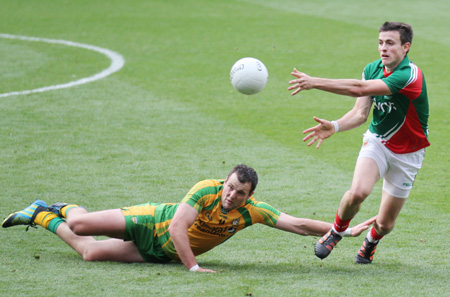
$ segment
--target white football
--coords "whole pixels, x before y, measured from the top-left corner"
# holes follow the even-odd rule
[[[230,73],[230,77],[231,83],[236,90],[244,94],[249,95],[255,94],[261,91],[265,86],[268,80],[268,71],[266,67],[260,60],[251,57],[247,57],[239,60],[232,66]]]

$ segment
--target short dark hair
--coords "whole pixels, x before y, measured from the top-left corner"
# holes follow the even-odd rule
[[[379,28],[379,32],[394,31],[398,31],[400,34],[400,38],[402,45],[406,43],[408,43],[412,44],[413,34],[413,30],[411,26],[411,25],[405,23],[399,22],[386,22]]]
[[[250,193],[254,192],[255,189],[258,183],[258,176],[255,170],[252,168],[244,164],[239,164],[241,165],[236,165],[230,172],[228,175],[229,178],[233,173],[236,173],[236,175],[240,183],[246,183],[250,182],[251,184],[251,188]]]

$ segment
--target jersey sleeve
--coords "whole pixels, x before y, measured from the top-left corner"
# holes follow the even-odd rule
[[[382,79],[386,84],[389,88],[392,94],[396,94],[400,92],[404,87],[408,85],[408,82],[410,78],[410,71],[404,68],[397,71],[394,71],[391,75],[387,77]]]
[[[252,205],[249,209],[250,214],[249,214],[252,219],[252,224],[259,223],[272,227],[274,227],[279,218],[281,212],[267,203],[258,201],[252,199],[248,202]],[[243,214],[243,215],[245,219],[245,215]]]
[[[368,64],[364,67],[362,75],[362,79],[363,81],[368,80],[376,79],[373,76],[374,71],[377,67],[378,69],[377,61]]]
[[[184,198],[182,199],[181,203],[186,203],[194,208],[200,213],[204,206],[207,201],[212,197],[216,196],[222,189],[223,180],[205,180],[200,182],[199,182],[191,188]]]

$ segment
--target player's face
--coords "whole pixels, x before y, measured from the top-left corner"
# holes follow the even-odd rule
[[[399,31],[388,31],[384,32],[379,32],[379,44],[378,48],[382,62],[382,64],[386,67],[388,71],[393,71],[398,64],[403,60],[410,47],[410,43],[401,44],[400,35]]]
[[[231,210],[237,208],[243,204],[248,198],[250,198],[253,193],[254,192],[250,192],[251,188],[251,183],[243,183],[239,182],[236,173],[234,173],[225,180],[222,195],[222,205],[225,210]]]

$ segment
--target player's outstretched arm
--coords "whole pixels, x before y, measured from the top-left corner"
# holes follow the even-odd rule
[[[301,218],[294,217],[282,212],[275,226],[275,228],[305,236],[322,236],[328,232],[332,228],[332,224],[323,221]],[[351,228],[346,236],[350,236],[355,237],[360,235],[363,231],[368,229],[371,224],[375,221],[376,217],[373,217]]]
[[[196,209],[185,203],[181,203],[178,208],[170,224],[169,229],[170,234],[176,250],[177,250],[178,255],[183,263],[189,271],[202,272],[215,272],[214,270],[206,269],[199,267],[194,254],[190,246],[190,243],[188,235],[188,230],[196,220],[198,213]]]
[[[292,91],[292,96],[304,90],[316,89],[340,95],[343,95],[353,97],[358,97],[382,95],[390,95],[391,92],[387,84],[380,79],[373,80],[343,79],[331,79],[316,77],[312,77],[295,69],[290,74],[296,78],[288,82],[291,86],[287,88]]]
[[[287,214],[282,212],[277,222],[274,227],[281,230],[290,232],[298,234],[304,236],[322,236],[332,228],[332,224],[326,222],[315,220],[303,218],[298,218]]]

